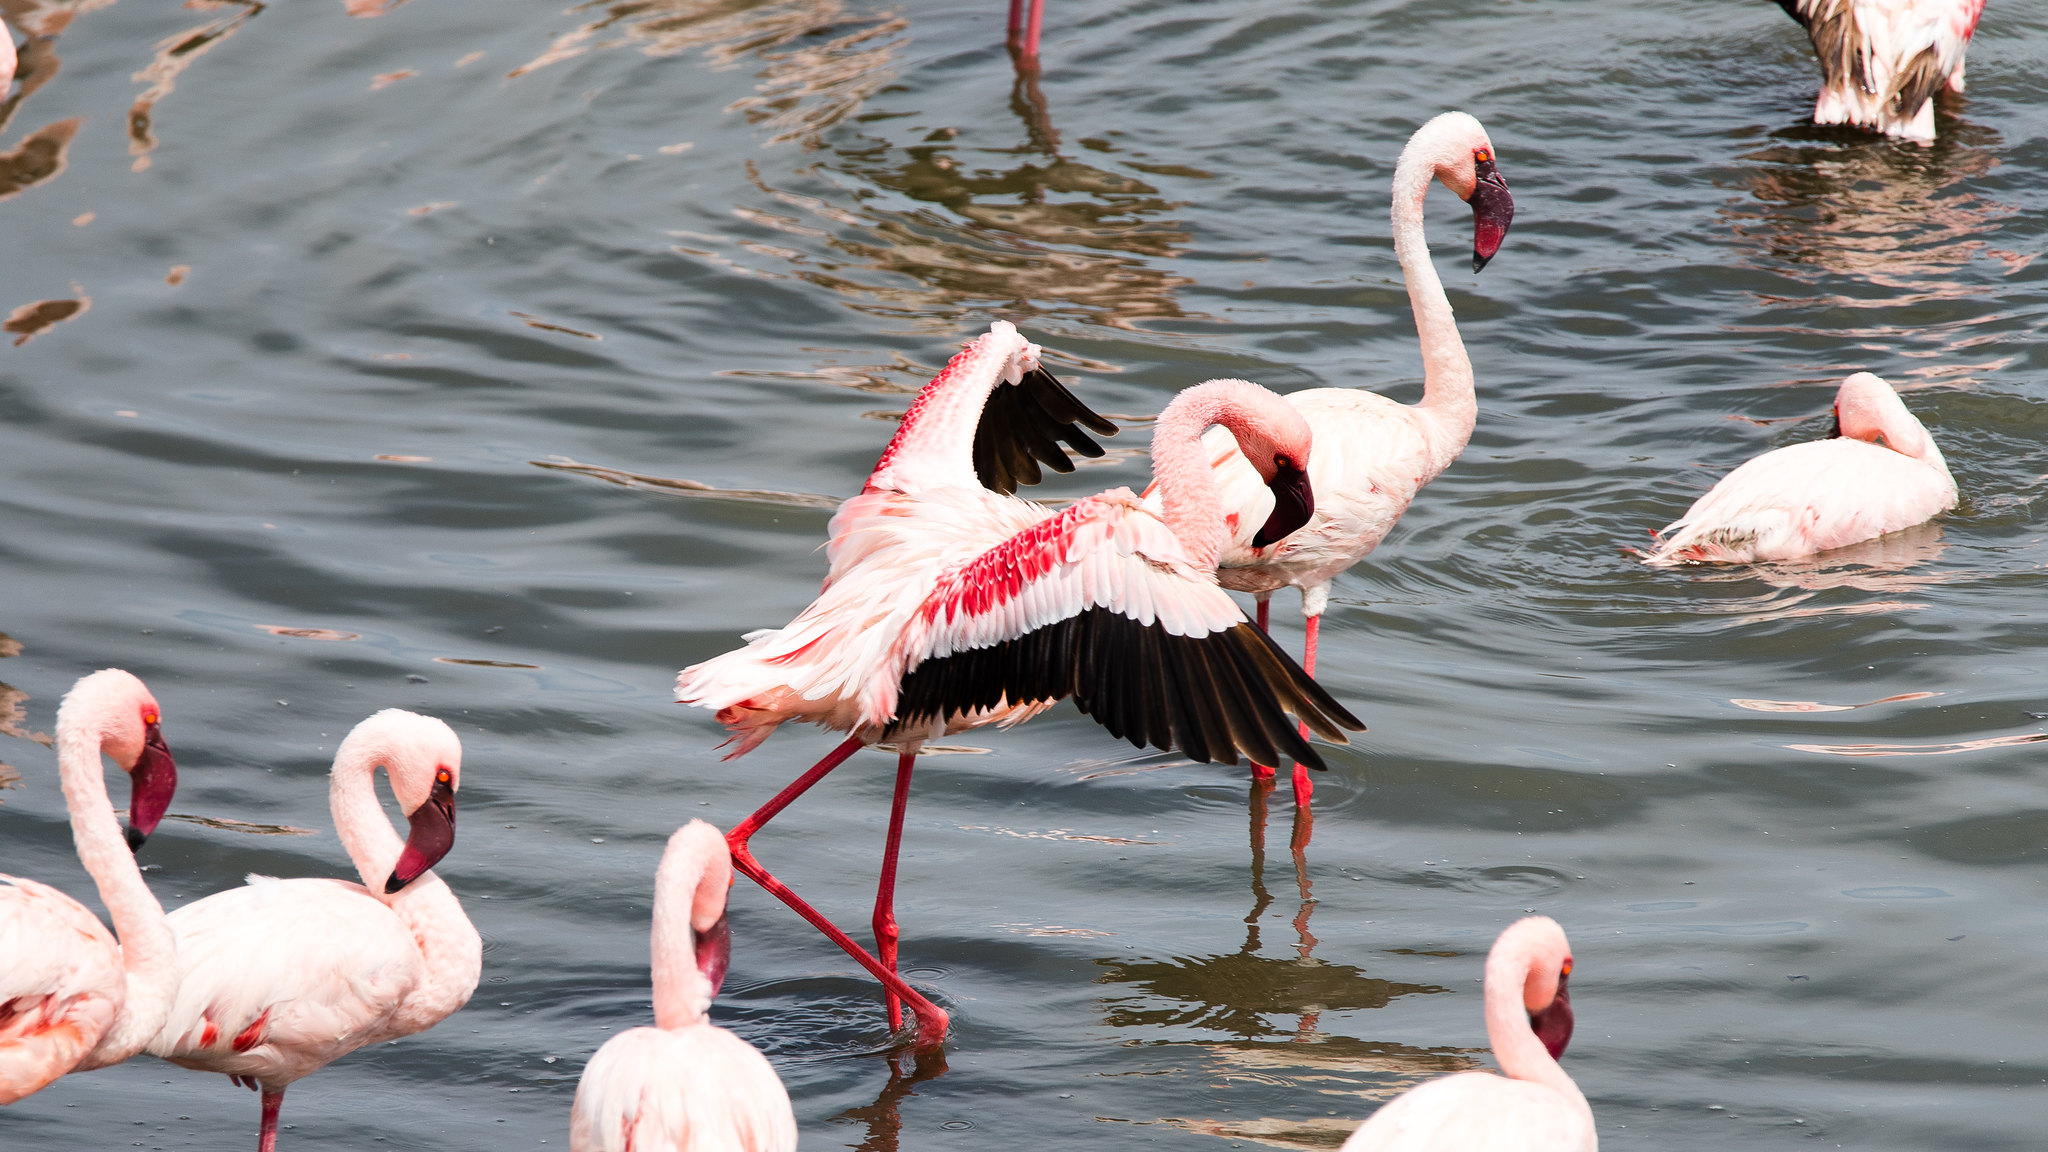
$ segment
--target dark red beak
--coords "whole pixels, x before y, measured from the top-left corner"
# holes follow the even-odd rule
[[[1267,484],[1275,497],[1275,506],[1269,518],[1253,539],[1253,546],[1262,548],[1277,542],[1307,523],[1314,511],[1314,500],[1308,477],[1304,471],[1290,464],[1281,467]]]
[[[1488,159],[1475,163],[1476,184],[1467,200],[1474,210],[1474,251],[1473,266],[1475,273],[1483,269],[1498,251],[1511,225],[1514,213],[1513,199],[1495,161]]]
[[[1530,1024],[1536,1036],[1543,1042],[1553,1059],[1561,1058],[1572,1035],[1574,1020],[1567,989],[1568,976],[1560,974],[1555,998],[1551,1004],[1540,1012],[1529,1014]]]
[[[443,773],[437,780],[429,797],[409,817],[409,834],[399,859],[385,885],[385,894],[394,894],[439,862],[453,846],[455,835],[455,809],[453,789]]]
[[[709,983],[714,997],[718,994],[730,966],[731,934],[727,917],[723,914],[712,926],[694,937],[697,968]]]
[[[161,735],[159,725],[152,722],[146,724],[143,750],[130,774],[131,797],[128,822],[123,831],[131,851],[138,850],[156,827],[167,810],[176,789],[177,775],[174,761]]]

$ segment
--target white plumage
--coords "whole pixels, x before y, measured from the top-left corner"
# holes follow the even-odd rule
[[[1933,98],[1943,86],[1959,93],[1965,89],[1965,54],[1986,0],[1779,0],[1780,5],[1806,28],[1824,75],[1814,109],[1816,124],[1849,124],[1927,145],[1936,138]]]

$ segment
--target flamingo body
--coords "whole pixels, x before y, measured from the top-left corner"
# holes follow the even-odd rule
[[[1933,98],[1943,86],[1963,92],[1966,51],[1984,6],[1984,0],[1778,0],[1783,9],[1806,28],[1824,75],[1814,114],[1816,124],[1846,124],[1925,144],[1936,139]]]
[[[94,1048],[120,1011],[126,997],[120,945],[95,916],[69,896],[34,880],[0,875],[0,1003],[0,1104],[11,1104],[43,1088],[75,1066]]]
[[[1570,1038],[1573,1023],[1566,981],[1573,963],[1563,930],[1549,917],[1534,916],[1518,921],[1503,932],[1488,954],[1483,989],[1488,1038],[1504,1075],[1473,1071],[1433,1080],[1400,1095],[1379,1110],[1346,1140],[1340,1152],[1597,1152],[1598,1141],[1591,1109],[1582,1093],[1557,1062]]]
[[[1731,472],[1660,533],[1660,543],[1644,562],[1661,567],[1686,562],[1735,563],[1793,560],[1878,537],[1921,523],[1956,505],[1957,487],[1935,442],[1882,378],[1859,372],[1845,380],[1837,395],[1838,437],[1787,446],[1756,457]]]

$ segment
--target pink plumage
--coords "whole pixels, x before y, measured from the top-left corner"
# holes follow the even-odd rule
[[[1400,1095],[1380,1109],[1343,1144],[1341,1152],[1597,1152],[1597,1138],[1592,1112],[1583,1094],[1557,1062],[1571,1036],[1573,1021],[1566,983],[1573,966],[1569,944],[1561,927],[1549,917],[1533,916],[1514,923],[1499,936],[1486,959],[1483,990],[1488,1039],[1503,1075],[1474,1071],[1433,1080]]]
[[[78,901],[34,880],[0,875],[0,1105],[20,1101],[66,1073],[114,1065],[141,1051],[168,1014],[176,978],[174,947],[164,913],[140,875],[132,851],[156,825],[175,789],[175,767],[159,732],[160,707],[140,680],[123,670],[107,669],[78,680],[59,709],[56,740],[59,766],[76,849],[118,931],[118,940]],[[134,792],[129,809],[135,815],[125,838],[103,780],[102,752],[130,774]]]
[[[1937,445],[1888,384],[1869,372],[1849,376],[1839,388],[1834,408],[1840,435],[1770,451],[1738,467],[1659,533],[1660,543],[1643,562],[1662,567],[1685,562],[1736,563],[1792,560],[1872,539],[1924,522],[1956,505],[1957,489]]]
[[[729,1031],[712,1025],[705,1016],[724,978],[731,950],[725,907],[733,871],[725,842],[710,824],[694,820],[671,836],[656,874],[652,933],[654,1025],[624,1031],[606,1042],[591,1059],[579,1081],[571,1114],[570,1152],[795,1152],[797,1131],[790,1100],[774,1070],[760,1052]]]
[[[1964,91],[1965,55],[1986,0],[1778,0],[1783,9],[1806,28],[1824,75],[1814,114],[1816,124],[1846,124],[1925,144],[1936,139],[1933,98],[1944,86],[1958,93]]]
[[[12,33],[4,21],[0,21],[0,100],[4,100],[7,96],[17,68],[17,53]]]

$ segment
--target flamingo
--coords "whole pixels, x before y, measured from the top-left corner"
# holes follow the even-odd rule
[[[1160,417],[1151,448],[1163,498],[1158,511],[1144,509],[1127,489],[1113,489],[1056,512],[1008,494],[1018,479],[1036,480],[1036,461],[1066,463],[1051,434],[1088,441],[1075,425],[1095,418],[1038,366],[1038,352],[1008,322],[996,321],[921,391],[861,492],[834,515],[824,592],[788,626],[751,633],[748,645],[681,671],[677,700],[715,710],[741,756],[786,720],[804,720],[852,735],[727,836],[735,865],[818,928],[884,984],[892,1029],[907,1001],[917,1013],[919,1045],[934,1045],[946,1034],[947,1015],[896,976],[895,869],[915,752],[930,737],[993,723],[1015,725],[1068,695],[1113,733],[1141,747],[1174,748],[1201,762],[1288,757],[1321,768],[1322,762],[1285,713],[1337,743],[1363,726],[1247,621],[1212,573],[1227,529],[1198,438],[1211,423],[1228,427],[1279,497],[1260,536],[1276,538],[1305,522],[1314,506],[1306,475],[1312,436],[1299,414],[1270,392],[1242,381],[1213,381],[1182,392]],[[870,954],[763,868],[747,847],[751,835],[860,748],[872,742],[897,746],[898,773],[873,922],[879,957]]]
[[[730,963],[730,933],[724,908],[733,870],[724,838],[707,822],[694,820],[671,836],[656,875],[652,934],[654,1027],[636,1027],[612,1037],[594,1055],[579,1080],[571,1115],[570,1152],[795,1152],[798,1135],[789,1096],[769,1062],[749,1043],[705,1019]]]
[[[1481,270],[1500,247],[1512,221],[1513,203],[1486,131],[1476,119],[1462,112],[1445,112],[1419,127],[1402,150],[1393,179],[1392,230],[1419,337],[1424,365],[1424,392],[1419,404],[1405,405],[1357,388],[1320,388],[1291,393],[1285,399],[1315,428],[1315,454],[1308,473],[1317,501],[1308,525],[1276,541],[1255,538],[1271,499],[1258,473],[1221,430],[1211,430],[1203,439],[1225,507],[1236,511],[1233,535],[1224,549],[1217,576],[1224,587],[1256,596],[1259,627],[1266,627],[1271,593],[1290,584],[1301,590],[1307,632],[1302,667],[1314,675],[1320,623],[1334,578],[1374,551],[1420,490],[1460,456],[1473,430],[1477,411],[1473,373],[1448,300],[1431,261],[1424,232],[1423,209],[1430,182],[1439,181],[1474,208],[1473,271]],[[1313,787],[1298,761],[1293,779],[1297,803],[1307,805]]]
[[[1378,1110],[1342,1144],[1341,1152],[1598,1152],[1593,1115],[1584,1095],[1557,1062],[1572,1035],[1573,1019],[1566,985],[1573,964],[1569,943],[1561,927],[1548,916],[1530,916],[1511,925],[1495,940],[1486,962],[1483,990],[1488,1039],[1505,1077],[1478,1070],[1432,1080],[1402,1094]]]
[[[1957,488],[1937,445],[1885,380],[1865,371],[1846,377],[1835,399],[1836,436],[1788,446],[1751,459],[1726,476],[1659,534],[1661,541],[1643,563],[1670,567],[1683,562],[1736,563],[1791,560],[1883,536],[1925,521],[1957,504]]]
[[[161,907],[145,883],[132,857],[166,811],[176,785],[176,767],[159,731],[160,707],[143,683],[129,672],[108,668],[80,679],[64,697],[57,719],[57,756],[76,849],[118,931],[118,941],[84,905],[37,881],[0,874],[0,1104],[10,1104],[35,1093],[62,1075],[117,1064],[141,1051],[169,1012],[177,974],[173,938]],[[130,818],[125,831],[117,821],[103,780],[102,752],[128,772],[131,782]]]
[[[335,825],[363,883],[317,878],[281,880],[251,874],[246,885],[188,904],[167,918],[178,943],[179,983],[168,1021],[147,1047],[151,1053],[190,1069],[219,1072],[261,1093],[260,1152],[274,1152],[281,1099],[288,1085],[357,1048],[426,1030],[465,1004],[481,976],[481,939],[445,882],[429,871],[453,846],[462,746],[444,721],[389,708],[359,723],[338,746],[331,775],[330,804]],[[403,844],[391,829],[375,792],[373,773],[382,766],[411,828]]]
[[[0,20],[0,100],[5,100],[17,69],[17,52],[11,32],[4,20]]]
[[[1936,138],[1933,97],[1944,85],[1956,93],[1964,91],[1965,54],[1986,0],[1777,0],[1781,7],[1807,30],[1824,76],[1813,116],[1817,125],[1848,124],[1927,145]]]

